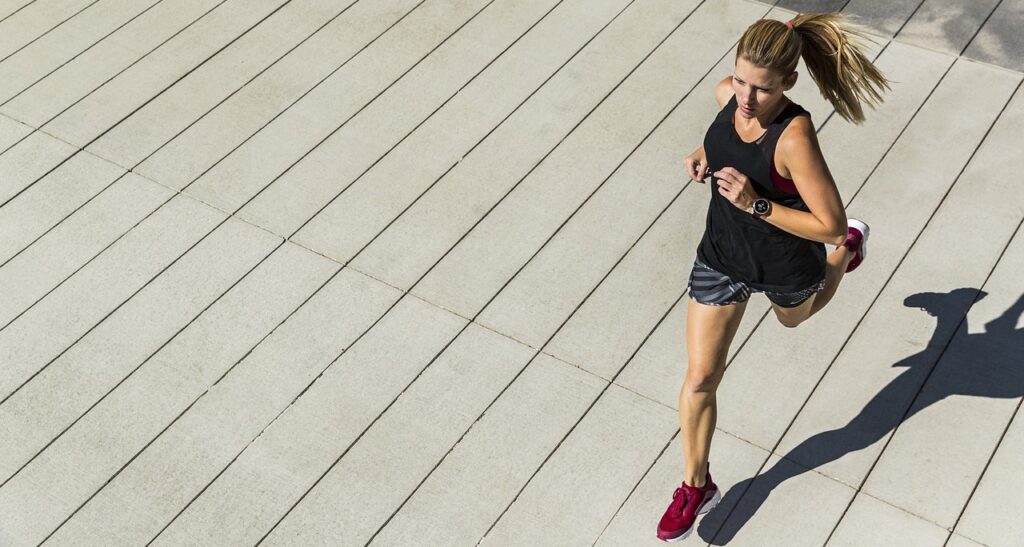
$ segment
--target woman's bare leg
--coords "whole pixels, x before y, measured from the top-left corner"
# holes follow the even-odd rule
[[[688,369],[679,395],[680,425],[685,464],[684,481],[691,486],[699,487],[704,486],[711,441],[717,420],[716,391],[724,373],[729,347],[740,323],[747,303],[723,306],[709,306],[700,304],[691,299],[688,305],[687,334]]]
[[[774,304],[772,306],[780,322],[787,327],[795,327],[815,314],[825,307],[835,294],[845,274],[846,269],[850,261],[854,258],[854,253],[841,244],[827,257],[825,281],[824,289],[813,296],[799,306],[792,308],[784,308]]]

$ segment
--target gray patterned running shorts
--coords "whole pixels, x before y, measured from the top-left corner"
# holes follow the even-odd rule
[[[747,301],[752,293],[763,292],[771,302],[785,308],[791,308],[799,306],[816,293],[824,289],[825,283],[824,279],[808,288],[792,293],[777,293],[753,289],[744,283],[732,281],[729,277],[715,270],[696,259],[690,275],[688,288],[690,297],[697,302],[706,305],[718,306],[736,304]]]

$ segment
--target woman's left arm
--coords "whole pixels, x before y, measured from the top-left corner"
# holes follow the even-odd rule
[[[810,212],[806,212],[773,203],[769,214],[761,217],[763,221],[768,222],[781,229],[805,239],[837,245],[845,241],[847,233],[847,219],[841,198],[823,157],[811,122],[807,116],[798,116],[789,125],[777,144],[784,165]],[[753,201],[759,197],[745,175],[730,167],[725,167],[715,173],[720,185],[719,191],[736,206],[748,212],[752,212]]]

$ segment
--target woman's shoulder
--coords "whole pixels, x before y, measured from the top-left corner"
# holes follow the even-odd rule
[[[788,119],[779,137],[778,146],[783,149],[797,147],[801,147],[810,144],[814,145],[817,141],[815,128],[809,112],[795,105],[798,110]]]
[[[715,91],[715,98],[720,108],[724,108],[734,97],[734,92],[732,86],[732,77],[731,75],[724,78],[716,84]]]

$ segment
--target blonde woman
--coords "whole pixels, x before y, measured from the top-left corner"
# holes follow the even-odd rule
[[[697,516],[710,510],[721,498],[709,471],[708,458],[716,421],[716,392],[724,373],[728,350],[752,293],[765,293],[780,323],[793,328],[819,311],[830,301],[845,273],[853,270],[865,259],[868,228],[862,221],[846,218],[843,203],[820,150],[809,114],[785,95],[798,81],[797,65],[801,56],[819,89],[841,117],[859,124],[864,118],[862,104],[877,105],[889,83],[865,55],[856,39],[864,36],[837,14],[801,14],[790,21],[758,20],[746,30],[739,42],[734,73],[716,85],[716,98],[721,110],[706,134],[703,145],[684,159],[687,173],[695,182],[711,175],[711,197],[706,227],[690,277],[687,327],[688,369],[679,397],[681,437],[685,464],[684,478],[657,528],[658,539],[679,542],[691,533]],[[838,246],[826,256],[825,243]]]

